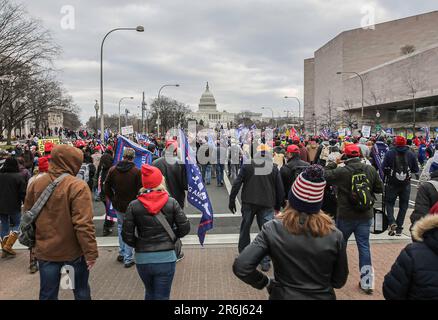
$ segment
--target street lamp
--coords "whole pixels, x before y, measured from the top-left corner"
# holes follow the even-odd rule
[[[158,132],[158,136],[160,133],[160,127],[159,127],[161,123],[160,115],[161,107],[161,97],[160,99],[162,89],[164,89],[166,87],[178,87],[181,85],[179,84],[166,84],[162,86],[161,87],[158,92],[158,98],[159,108],[157,120],[157,124],[158,128],[157,127]]]
[[[97,137],[98,132],[98,117],[99,105],[98,100],[95,100],[95,104],[94,106],[96,113],[96,117],[95,121],[96,125],[95,127],[96,131],[95,130],[96,134]]]
[[[131,99],[131,100],[135,98],[133,97],[124,97],[119,100],[119,111],[118,128],[119,135],[121,131],[121,102],[125,99]]]
[[[270,109],[272,113],[272,120],[273,124],[275,124],[274,117],[274,112],[272,108],[268,107],[263,107],[260,109]]]
[[[299,98],[294,96],[286,96],[283,98],[288,99],[296,99],[298,101],[299,107],[298,117],[299,125],[300,134],[302,133],[301,120],[301,103]]]
[[[361,103],[361,120],[363,125],[364,111],[364,82],[362,77],[359,73],[355,72],[337,72],[336,74],[340,75],[343,74],[354,74],[358,76],[361,81],[362,94]]]
[[[100,99],[101,125],[101,140],[104,141],[104,118],[103,113],[104,115],[103,90],[103,53],[104,43],[107,37],[113,32],[118,31],[133,30],[139,32],[144,32],[144,27],[142,26],[138,26],[135,28],[116,28],[108,32],[104,37],[101,44],[101,51],[100,72]]]

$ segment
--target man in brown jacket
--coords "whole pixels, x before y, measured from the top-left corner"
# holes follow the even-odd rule
[[[43,208],[36,222],[36,244],[34,250],[40,268],[40,300],[57,300],[62,271],[67,270],[73,290],[76,300],[91,300],[90,288],[88,284],[89,272],[94,265],[98,256],[97,244],[95,236],[95,228],[93,222],[93,212],[91,192],[86,183],[76,177],[83,160],[83,153],[78,149],[65,145],[60,145],[53,148],[48,174],[42,176],[30,185],[25,199],[24,210],[29,210],[34,204],[49,184],[62,174],[69,174],[60,182]],[[68,284],[67,280],[62,283]]]
[[[126,211],[129,203],[136,199],[140,189],[142,188],[141,176],[141,172],[135,165],[133,161],[135,157],[135,151],[130,148],[124,148],[123,160],[119,162],[116,166],[111,167],[107,175],[104,186],[104,190],[106,195],[111,201],[117,213],[117,217],[119,241],[119,254],[116,261],[123,262],[126,268],[130,268],[135,264],[133,260],[133,249],[124,242],[121,236],[122,227]]]

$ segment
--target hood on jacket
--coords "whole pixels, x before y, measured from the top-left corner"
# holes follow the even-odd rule
[[[401,153],[405,153],[409,150],[409,146],[397,146],[399,147],[395,147],[395,149],[396,151]]]
[[[150,191],[152,192],[143,193],[136,198],[140,201],[140,202],[151,215],[155,215],[158,214],[168,201],[169,197],[168,193],[165,191]]]
[[[414,240],[419,242],[423,242],[429,247],[436,253],[438,254],[438,215],[433,215],[429,214],[420,220],[416,222],[413,228],[412,232],[412,236]]]
[[[83,162],[83,158],[84,156],[82,151],[74,147],[66,145],[58,145],[54,147],[51,153],[51,158],[49,166],[49,174],[55,177],[57,177],[64,173],[67,173],[71,175],[76,176]]]
[[[127,172],[131,170],[135,165],[134,163],[129,161],[123,160],[117,163],[116,169],[120,172]]]

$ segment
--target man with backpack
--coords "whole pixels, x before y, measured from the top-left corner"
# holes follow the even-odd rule
[[[299,147],[296,145],[291,145],[287,147],[286,154],[287,163],[280,169],[280,173],[282,180],[285,193],[285,200],[287,200],[289,191],[293,183],[300,173],[304,171],[310,164],[302,160],[301,160]]]
[[[345,145],[344,154],[341,158],[337,159],[337,163],[331,162],[327,165],[325,175],[326,182],[336,186],[338,204],[337,211],[337,220],[336,222],[338,229],[343,233],[346,244],[352,234],[354,234],[358,248],[359,254],[359,264],[361,276],[361,280],[358,287],[367,294],[372,294],[373,290],[374,274],[372,266],[369,239],[370,231],[373,215],[373,208],[375,200],[375,193],[383,193],[383,184],[375,168],[361,162],[360,155],[360,147],[354,144]],[[342,167],[336,167],[343,162],[346,165]]]
[[[392,236],[396,235],[401,236],[403,228],[405,217],[409,204],[411,185],[410,185],[412,174],[418,174],[419,170],[418,163],[415,154],[410,151],[407,145],[407,140],[402,136],[397,136],[395,139],[395,148],[390,149],[386,154],[384,158],[383,165],[386,185],[385,188],[385,197],[384,201],[389,225],[389,235]],[[399,198],[399,210],[397,218],[396,220],[394,216],[394,207],[397,198]]]

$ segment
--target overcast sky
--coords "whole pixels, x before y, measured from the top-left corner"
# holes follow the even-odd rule
[[[436,10],[438,6],[435,0],[400,1],[396,0],[300,0],[183,0],[136,1],[104,0],[17,0],[25,5],[30,15],[41,20],[46,28],[51,30],[56,41],[64,51],[56,62],[59,78],[82,110],[81,117],[84,123],[94,112],[94,101],[99,98],[99,80],[100,44],[105,33],[116,27],[132,27],[143,25],[146,32],[122,31],[111,34],[105,43],[104,59],[105,87],[105,113],[118,113],[118,100],[125,96],[134,96],[135,100],[124,102],[131,112],[140,114],[141,92],[145,91],[148,105],[162,84],[179,83],[181,88],[165,88],[162,93],[187,104],[195,111],[208,80],[219,109],[234,112],[245,110],[262,112],[261,106],[273,107],[276,117],[287,108],[298,110],[297,102],[281,98],[286,95],[297,95],[302,101],[303,93],[303,60],[313,56],[313,52],[342,31],[360,27],[365,15],[364,6],[374,6],[376,23]],[[75,30],[61,28],[61,23],[67,21],[61,10],[68,4],[75,9]]]

